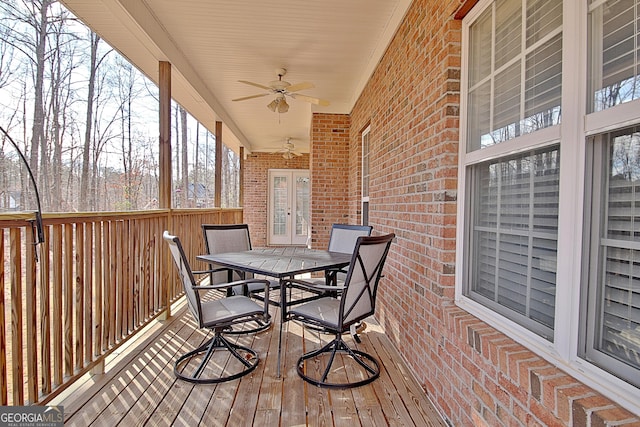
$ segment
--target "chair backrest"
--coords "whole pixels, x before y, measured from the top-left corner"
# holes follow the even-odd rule
[[[333,224],[332,226],[328,248],[328,251],[346,253],[353,253],[358,237],[363,236],[370,236],[372,230],[372,226],[341,224]]]
[[[365,318],[374,313],[378,285],[389,249],[395,234],[391,234],[370,237],[366,236],[357,238],[355,247],[345,282],[345,288],[342,294],[340,309],[340,325],[343,329],[356,322]]]
[[[201,302],[198,292],[193,288],[196,284],[193,274],[179,239],[177,236],[170,235],[168,231],[164,231],[163,238],[168,244],[171,252],[172,257],[176,266],[183,285],[189,308],[198,323],[199,327],[202,327]]]
[[[208,254],[214,254],[243,251],[251,249],[251,245],[248,224],[202,224],[202,229],[205,243],[205,247]],[[212,284],[226,283],[231,281],[242,279],[236,275],[230,280],[227,271],[222,271],[211,274]],[[250,278],[253,276],[247,273],[246,278]]]

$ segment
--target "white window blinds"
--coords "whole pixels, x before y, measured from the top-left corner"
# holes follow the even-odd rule
[[[471,204],[475,206],[472,222],[472,254],[468,258],[471,273],[468,288],[468,296],[486,305],[550,340],[553,338],[557,249],[557,222],[559,195],[559,150],[556,146],[545,150],[509,158],[482,163],[472,167],[473,193]]]

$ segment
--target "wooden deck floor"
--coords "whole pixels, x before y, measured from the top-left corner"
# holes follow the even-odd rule
[[[173,373],[173,364],[177,356],[198,345],[207,335],[195,328],[191,315],[182,307],[171,319],[154,327],[110,364],[106,374],[94,376],[66,395],[51,403],[64,405],[66,424],[80,426],[132,426],[136,425],[163,426],[173,425],[184,426],[308,426],[446,426],[406,367],[376,321],[369,321],[358,348],[375,356],[382,364],[381,376],[371,384],[348,390],[330,390],[316,387],[303,381],[296,373],[295,362],[305,349],[316,348],[326,337],[290,321],[285,325],[282,376],[277,378],[278,322],[269,330],[258,334],[238,336],[238,341],[259,351],[260,363],[255,371],[241,379],[216,385],[195,385],[176,379]],[[272,314],[279,315],[274,307]]]

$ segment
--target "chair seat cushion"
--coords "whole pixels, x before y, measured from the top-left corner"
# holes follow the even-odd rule
[[[203,325],[206,327],[211,324],[218,324],[223,323],[246,316],[258,315],[264,313],[264,309],[255,302],[249,298],[244,296],[231,296],[220,300],[204,302],[202,304],[202,313]]]
[[[289,310],[293,316],[298,315],[302,316],[319,324],[333,330],[338,330],[340,300],[333,298],[322,298],[302,305]]]

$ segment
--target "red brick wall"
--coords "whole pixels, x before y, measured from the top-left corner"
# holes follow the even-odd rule
[[[415,0],[392,42],[351,113],[349,167],[345,172],[336,157],[329,165],[338,176],[348,176],[349,183],[346,219],[354,219],[359,203],[360,132],[370,123],[371,159],[370,223],[377,233],[396,232],[397,240],[392,246],[379,292],[377,316],[429,396],[445,416],[455,425],[507,426],[516,425],[571,425],[575,426],[640,425],[640,420],[496,330],[455,306],[454,299],[457,180],[461,36],[461,22],[453,19],[460,0]],[[314,206],[314,212],[339,216],[345,195],[337,183],[328,186],[338,199],[330,200],[324,195]],[[321,157],[313,153],[311,169],[317,171]],[[335,141],[327,150],[337,150],[343,143]]]
[[[315,113],[312,118],[310,143],[311,151],[310,155],[311,171],[311,207],[310,220],[312,225],[311,242],[311,248],[327,248],[332,223],[349,223],[356,224],[359,218],[349,216],[349,205],[350,195],[348,183],[352,183],[351,170],[354,166],[350,162],[350,119],[348,115],[340,114],[323,114]]]
[[[263,247],[267,245],[267,227],[268,201],[267,197],[268,189],[268,169],[309,169],[309,154],[304,154],[289,160],[283,158],[281,154],[261,153],[254,153],[247,156],[244,162],[243,191],[243,221],[249,225],[252,247]]]

